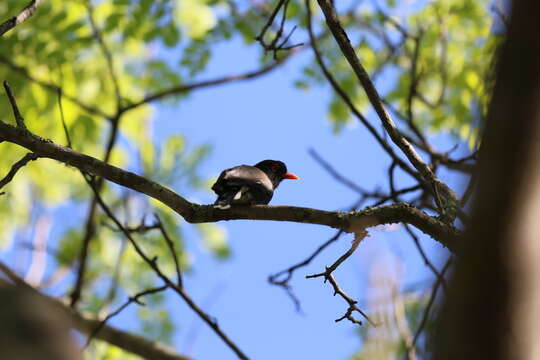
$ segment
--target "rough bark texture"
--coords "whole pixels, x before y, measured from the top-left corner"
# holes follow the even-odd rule
[[[522,230],[519,226],[525,200],[538,185],[531,181],[531,171],[536,168],[538,159],[533,159],[531,150],[536,143],[540,120],[540,50],[538,18],[539,5],[536,0],[514,1],[507,41],[503,47],[497,71],[496,83],[482,145],[479,164],[479,183],[469,227],[458,251],[460,255],[439,321],[435,338],[434,359],[531,359],[522,339],[527,335],[514,325],[521,308],[518,304],[519,290],[525,274],[523,260],[513,255],[520,253],[518,248],[523,246]]]

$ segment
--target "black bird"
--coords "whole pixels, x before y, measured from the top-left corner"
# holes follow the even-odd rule
[[[214,206],[223,209],[227,209],[232,205],[245,205],[268,204],[272,198],[274,191],[283,179],[299,179],[296,175],[287,172],[286,166],[283,162],[274,160],[264,160],[253,166],[245,165],[240,165],[223,171],[216,182],[211,188],[218,196]]]

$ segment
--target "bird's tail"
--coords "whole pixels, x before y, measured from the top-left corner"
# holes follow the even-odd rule
[[[230,208],[234,200],[238,204],[241,199],[243,194],[249,190],[248,186],[243,186],[240,188],[236,188],[221,194],[218,197],[214,204],[215,207],[222,209],[226,209]]]

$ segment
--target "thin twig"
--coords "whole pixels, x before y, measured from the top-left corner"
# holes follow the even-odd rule
[[[63,108],[62,99],[62,91],[59,87],[57,91],[58,104],[61,117],[61,120],[63,128],[67,143],[67,147],[71,148],[72,144],[70,136],[65,119]]]
[[[114,67],[114,62],[112,54],[105,41],[99,28],[98,27],[94,18],[94,11],[92,1],[87,1],[86,6],[88,13],[88,17],[94,36],[97,41],[105,59],[107,66],[108,72],[112,82],[114,90],[116,100],[116,104],[117,112],[121,107],[122,97],[118,80]]]
[[[390,16],[385,12],[383,10],[380,6],[380,4],[376,1],[372,1],[372,4],[376,7],[377,11],[378,14],[382,16],[383,20],[388,22],[389,23],[394,26],[395,29],[399,31],[404,38],[413,38],[414,36],[410,34],[408,30],[391,16]]]
[[[12,166],[10,170],[6,176],[0,180],[0,189],[1,189],[11,181],[19,170],[23,167],[29,162],[38,159],[39,157],[37,154],[33,153],[27,153],[26,155],[14,164]]]
[[[139,299],[144,296],[161,292],[167,289],[169,285],[163,285],[163,286],[145,290],[140,292],[133,296],[131,296],[116,310],[112,312],[103,319],[99,324],[89,335],[86,342],[84,348],[88,347],[91,342],[94,338],[106,324],[110,319],[119,314],[132,303],[136,303],[143,306],[146,305],[139,300]]]
[[[267,20],[267,21],[261,30],[260,34],[254,39],[258,41],[263,41],[263,39],[266,33],[269,28],[273,23],[276,16],[280,10],[281,8],[287,0],[279,0],[278,3]]]
[[[301,312],[301,306],[300,301],[294,293],[290,284],[289,283],[295,271],[300,268],[309,265],[314,258],[318,256],[321,252],[331,244],[338,240],[343,233],[340,229],[335,235],[330,238],[322,244],[310,255],[307,258],[300,262],[274,274],[269,276],[268,279],[269,283],[282,287],[287,293],[293,302],[295,306],[296,311]],[[285,274],[286,274],[284,278],[277,280]]]
[[[5,82],[4,80],[3,84],[7,94],[13,113],[18,129],[19,128],[22,130],[27,130],[26,126],[24,122],[24,118],[21,115],[15,98],[9,85],[6,80]]]
[[[339,285],[333,276],[333,274],[329,274],[327,278],[334,290],[334,295],[338,294],[347,302],[349,306],[347,310],[344,315],[340,318],[336,319],[335,322],[338,322],[346,319],[350,321],[355,324],[362,325],[362,322],[353,317],[352,313],[355,311],[357,312],[369,322],[369,324],[375,327],[379,325],[371,320],[369,316],[358,307],[356,305],[357,301],[348,296],[339,286]]]
[[[280,51],[289,50],[303,45],[303,43],[287,46],[286,45],[289,40],[296,29],[295,25],[290,32],[284,37],[283,41],[279,42],[283,34],[285,27],[285,21],[287,18],[287,8],[289,5],[289,0],[279,0],[274,9],[266,21],[259,34],[254,39],[259,42],[265,51],[272,51],[274,57],[277,61],[277,53]],[[267,31],[274,22],[275,18],[281,9],[281,20],[278,28],[272,40],[268,44],[264,39]]]
[[[349,179],[342,175],[328,162],[324,159],[311,147],[308,152],[311,157],[329,173],[335,178],[335,180],[343,184],[353,190],[362,195],[366,193],[366,191],[360,187],[355,183]]]
[[[279,1],[263,27],[259,35],[255,37],[255,40],[259,42],[265,51],[272,51],[274,60],[277,60],[277,52],[289,50],[304,44],[302,43],[286,46],[290,38],[298,26],[294,26],[291,30],[280,43],[279,41],[282,37],[284,31],[287,14],[287,10],[290,0],[279,0]],[[282,15],[280,23],[276,33],[270,43],[267,43],[264,38],[267,31],[273,23],[275,18],[282,8]]]
[[[158,91],[152,94],[146,95],[143,99],[124,106],[119,111],[119,113],[124,113],[140,106],[144,105],[171,95],[174,95],[191,91],[197,89],[235,82],[253,79],[270,72],[286,62],[294,52],[289,52],[287,55],[269,65],[253,71],[237,74],[225,76],[209,80],[202,81],[189,84],[185,84]]]
[[[309,4],[309,0],[305,0],[307,26],[311,44],[316,60],[324,75],[335,91],[349,108],[352,113],[366,128],[379,144],[393,160],[397,162],[404,171],[419,181],[422,181],[422,177],[399,157],[395,153],[391,146],[387,142],[377,131],[374,127],[360,111],[356,107],[351,99],[345,91],[340,86],[328,69],[323,60],[322,55],[318,47],[317,42],[312,29],[311,10]]]
[[[352,314],[355,310],[362,315],[372,326],[377,326],[361,309],[356,306],[357,302],[347,295],[339,286],[332,273],[348,258],[352,255],[359,245],[362,239],[363,239],[367,236],[367,232],[364,230],[355,232],[355,236],[351,244],[351,247],[330,266],[326,268],[324,272],[305,276],[308,278],[325,277],[325,282],[329,281],[334,290],[334,295],[338,294],[348,303],[349,307],[343,316],[334,321],[338,322],[346,318],[353,323],[360,325],[362,325],[362,322],[353,317]]]
[[[19,14],[11,18],[0,25],[0,36],[1,36],[18,25],[22,23],[32,16],[37,9],[38,5],[43,1],[41,0],[32,0]]]
[[[95,184],[90,178],[86,176],[84,177],[94,193],[96,200],[104,212],[111,220],[122,232],[130,242],[139,256],[149,265],[159,278],[169,287],[176,292],[201,319],[216,333],[237,356],[241,359],[248,359],[247,357],[231,339],[221,330],[216,321],[203,311],[187,294],[184,289],[173,282],[162,272],[157,263],[157,258],[150,258],[144,253],[142,249],[135,241],[129,232],[125,230],[123,226],[106,204],[103,201]]]
[[[174,244],[172,240],[168,234],[162,222],[157,213],[154,215],[156,219],[157,225],[163,237],[166,242],[169,249],[174,262],[176,274],[177,274],[177,283],[179,287],[183,287],[183,280],[180,266],[177,254],[176,253]]]
[[[317,274],[307,275],[306,278],[327,277],[334,271],[347,259],[352,255],[359,245],[361,241],[367,234],[367,233],[362,236],[354,234],[356,235],[352,242],[350,248],[333,263],[330,267],[326,267],[325,271]]]
[[[418,85],[420,81],[420,75],[418,69],[418,61],[420,56],[421,42],[423,34],[420,30],[418,35],[414,38],[414,48],[411,62],[410,77],[410,82],[407,96],[406,105],[407,103],[406,110],[407,114],[406,121],[409,127],[412,131],[424,145],[427,143],[426,139],[424,135],[415,123],[414,114],[414,100],[418,93]]]
[[[95,197],[90,202],[85,224],[85,231],[83,236],[81,248],[79,256],[78,268],[76,272],[76,278],[75,285],[71,293],[71,306],[75,307],[80,299],[84,284],[84,279],[89,253],[89,248],[91,241],[95,234],[95,220],[94,222],[97,204]],[[107,142],[105,152],[103,158],[103,162],[106,163],[110,160],[111,153],[118,138],[118,131],[120,122],[120,118],[119,117],[111,119],[111,128]],[[99,192],[103,185],[103,181],[100,177],[96,185]]]
[[[430,298],[426,307],[424,310],[420,324],[414,336],[412,346],[415,347],[420,335],[424,328],[427,322],[428,316],[429,318],[429,313],[434,303],[438,290],[443,283],[444,275],[449,268],[452,262],[452,258],[449,258],[440,273],[442,276],[438,277],[433,287]]]
[[[143,223],[140,224],[134,227],[131,227],[125,226],[126,231],[130,232],[131,233],[138,233],[142,234],[152,230],[156,230],[160,228],[158,224],[154,224],[146,225]],[[119,232],[120,230],[117,229],[110,224],[104,221],[103,226],[105,226],[113,231]]]
[[[443,208],[445,219],[449,222],[453,220],[457,214],[456,208],[460,207],[459,201],[453,191],[443,182],[437,178],[428,165],[424,162],[420,156],[412,146],[401,134],[398,130],[392,118],[386,109],[381,99],[379,94],[365,69],[359,60],[354,49],[351,44],[347,35],[340,23],[332,1],[328,0],[317,0],[325,16],[327,24],[343,54],[347,60],[365,91],[369,101],[373,107],[386,131],[392,140],[402,151],[413,165],[427,182],[431,183],[435,193],[439,192],[445,200]]]
[[[429,259],[426,254],[420,243],[419,239],[409,226],[406,224],[404,224],[405,229],[412,239],[414,243],[426,266],[430,269],[437,279],[441,282],[442,286],[446,289],[446,281],[441,273],[440,273]]]
[[[289,0],[285,0],[283,7],[282,16],[279,28],[274,38],[270,44],[269,47],[271,48],[275,48],[275,46],[279,40],[282,34],[284,29],[287,12],[287,9],[290,1]]]

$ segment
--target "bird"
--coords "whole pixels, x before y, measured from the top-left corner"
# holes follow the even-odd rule
[[[234,205],[265,205],[269,203],[272,198],[274,191],[283,179],[300,179],[294,174],[287,172],[287,167],[282,161],[272,160],[264,160],[252,166],[248,165],[240,165],[222,171],[218,179],[212,187],[212,189],[218,196],[213,206],[222,209],[227,209]]]

